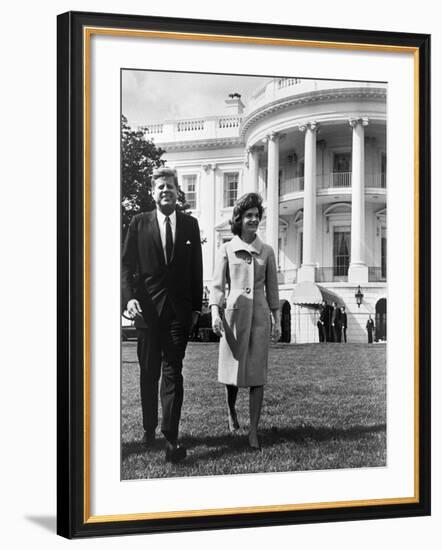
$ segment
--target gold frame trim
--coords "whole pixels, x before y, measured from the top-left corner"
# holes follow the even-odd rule
[[[210,34],[135,30],[84,26],[83,31],[83,48],[84,86],[83,90],[84,110],[84,296],[84,422],[83,430],[84,438],[84,524],[91,524],[123,521],[150,520],[270,512],[333,509],[355,506],[410,504],[419,503],[419,353],[420,349],[419,332],[419,315],[415,315],[414,328],[414,493],[412,497],[294,504],[177,511],[97,516],[91,515],[90,499],[91,489],[90,454],[90,352],[91,348],[90,335],[90,214],[90,168],[91,164],[90,139],[90,43],[92,34],[156,39],[195,40],[210,42],[243,43],[265,45],[354,50],[401,53],[412,53],[414,60],[414,233],[414,309],[417,314],[419,310],[419,187],[419,49],[415,47],[395,46],[391,45],[283,39]]]

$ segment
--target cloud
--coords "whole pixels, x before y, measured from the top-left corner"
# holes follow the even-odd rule
[[[122,77],[122,105],[123,113],[128,119],[130,125],[136,126],[162,120],[192,117],[201,117],[222,114],[224,110],[224,102],[229,93],[236,92],[240,93],[245,103],[253,91],[267,81],[269,77],[248,77],[232,75],[218,75],[187,73],[133,70],[124,70]]]

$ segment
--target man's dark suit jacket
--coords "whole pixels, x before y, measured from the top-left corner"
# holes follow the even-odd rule
[[[335,309],[334,307],[331,316],[331,322],[332,324],[336,324],[340,323],[341,316],[341,312],[339,308],[337,306]]]
[[[192,311],[201,311],[203,290],[202,257],[200,234],[197,220],[189,215],[176,211],[176,227],[175,240],[170,264],[166,265],[157,218],[156,210],[136,215],[131,221],[123,248],[122,257],[122,293],[123,307],[125,308],[129,300],[136,298],[140,302],[146,324],[157,322],[167,299],[177,318],[182,323],[190,323]]]

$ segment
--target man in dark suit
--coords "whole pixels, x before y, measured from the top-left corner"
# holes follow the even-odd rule
[[[327,311],[327,304],[325,300],[323,300],[320,309],[319,318],[317,323],[319,339],[319,342],[327,342],[327,320],[328,316]]]
[[[333,310],[331,316],[331,329],[333,333],[334,342],[341,342],[341,333],[340,314],[341,312],[339,307],[338,307],[336,302],[333,302]]]
[[[373,343],[373,332],[375,327],[374,322],[370,314],[366,324],[366,328],[368,337],[368,343],[371,344]]]
[[[153,173],[153,197],[156,203],[156,210],[135,215],[129,226],[122,253],[122,285],[123,303],[130,318],[144,320],[145,328],[138,329],[138,358],[140,366],[140,386],[145,446],[151,445],[155,439],[155,432],[158,422],[158,385],[161,374],[161,386],[160,391],[162,410],[161,430],[166,439],[166,462],[178,462],[186,457],[186,449],[178,444],[178,433],[183,397],[182,367],[189,334],[196,323],[201,310],[203,289],[201,240],[197,219],[176,210],[178,187],[176,172],[168,168],[160,168]]]
[[[342,331],[341,336],[342,336],[341,340],[345,343],[347,343],[347,316],[345,308],[345,305],[341,307],[340,319],[341,331]]]

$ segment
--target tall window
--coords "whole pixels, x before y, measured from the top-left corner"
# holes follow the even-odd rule
[[[381,158],[381,187],[384,188],[386,187],[386,183],[387,165],[387,160],[386,153],[382,153]]]
[[[387,242],[386,229],[384,228],[382,229],[381,238],[381,275],[382,279],[386,279],[387,275]]]
[[[197,195],[196,188],[197,176],[194,174],[190,175],[183,175],[183,183],[182,187],[185,194],[186,200],[189,203],[190,209],[195,210],[197,207]]]
[[[297,177],[304,177],[304,162],[303,160],[299,162],[297,168]]]
[[[334,277],[345,277],[348,275],[348,271],[350,260],[350,232],[348,228],[335,228],[333,238],[333,273]]]
[[[351,187],[351,153],[335,153],[333,159],[333,172],[332,176],[331,187]]]
[[[237,172],[233,173],[228,173],[224,174],[224,208],[232,207],[237,199],[238,191],[238,178],[239,174]]]
[[[351,155],[350,151],[345,153],[335,153],[333,159],[333,172],[338,173],[347,172],[351,172]]]
[[[302,266],[303,260],[303,232],[300,232],[298,233],[299,237],[299,266]]]

